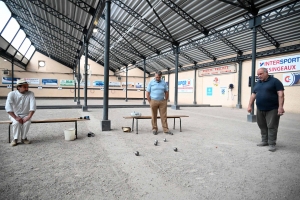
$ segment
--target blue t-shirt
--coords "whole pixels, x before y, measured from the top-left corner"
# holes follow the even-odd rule
[[[165,96],[165,92],[168,91],[168,87],[164,80],[160,80],[160,82],[158,82],[154,79],[148,84],[147,88],[147,92],[151,93],[150,94],[150,98],[154,100],[159,100],[157,101],[163,100]]]
[[[278,96],[277,91],[283,91],[284,89],[283,84],[276,78],[269,76],[267,80],[265,81],[261,81],[259,80],[256,84],[253,91],[256,95],[256,104],[258,109],[262,111],[267,111],[275,109],[278,109],[279,105]]]

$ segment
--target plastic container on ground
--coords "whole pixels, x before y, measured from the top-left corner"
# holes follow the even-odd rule
[[[75,139],[75,128],[71,128],[64,130],[65,141],[66,140],[70,141]]]

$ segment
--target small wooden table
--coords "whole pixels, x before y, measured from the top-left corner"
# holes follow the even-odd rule
[[[134,119],[136,119],[136,134],[138,134],[138,120],[141,119],[152,119],[152,116],[126,116],[122,118],[129,119],[133,119],[132,124],[132,131],[134,131]],[[182,132],[181,125],[181,118],[184,117],[190,117],[186,115],[170,115],[166,117],[169,118],[173,118],[174,120],[173,129],[175,129],[175,120],[177,117],[180,121],[180,132]],[[162,117],[158,116],[157,116],[158,119]]]

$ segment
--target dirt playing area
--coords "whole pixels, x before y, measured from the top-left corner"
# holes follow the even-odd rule
[[[246,122],[247,113],[245,109],[214,107],[182,107],[179,111],[168,109],[168,114],[173,115],[180,114],[190,116],[182,119],[182,132],[179,132],[179,120],[176,118],[176,127],[173,131],[173,119],[168,120],[170,130],[174,132],[173,136],[163,134],[159,120],[159,135],[153,135],[151,131],[151,119],[139,120],[139,134],[122,132],[121,126],[131,126],[131,120],[125,120],[122,116],[127,116],[134,111],[140,112],[144,115],[150,115],[150,108],[138,108],[134,110],[129,108],[120,108],[108,109],[113,131],[101,132],[102,109],[89,109],[89,112],[83,112],[79,109],[57,110],[38,110],[32,119],[66,118],[90,115],[90,121],[84,122],[78,122],[78,139],[73,141],[64,141],[64,129],[74,128],[74,123],[32,124],[27,138],[33,141],[31,145],[20,144],[12,148],[8,142],[8,125],[0,125],[0,199],[7,200],[32,199],[85,199],[106,200],[119,199],[138,200],[142,199],[191,200],[207,199],[238,200],[275,199],[300,200],[300,114],[287,113],[281,117],[276,152],[270,152],[267,147],[257,147],[256,145],[260,140],[260,133],[256,123]],[[7,115],[3,109],[0,113],[0,120],[9,120]],[[87,137],[88,132],[94,132],[96,137]],[[140,156],[135,156],[134,151],[139,151]],[[158,146],[154,145],[154,140],[158,140]],[[178,148],[178,152],[173,151],[174,146]],[[162,141],[166,138],[167,142]]]

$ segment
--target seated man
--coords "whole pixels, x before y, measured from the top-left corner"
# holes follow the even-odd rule
[[[9,115],[9,117],[12,122],[12,129],[14,138],[11,143],[11,146],[16,146],[19,139],[21,143],[30,144],[30,142],[27,138],[27,134],[31,123],[31,118],[33,115],[36,109],[36,103],[34,93],[30,91],[28,91],[28,83],[23,79],[21,79],[17,81],[17,90],[13,91],[11,91],[8,95],[5,107],[6,111]]]

